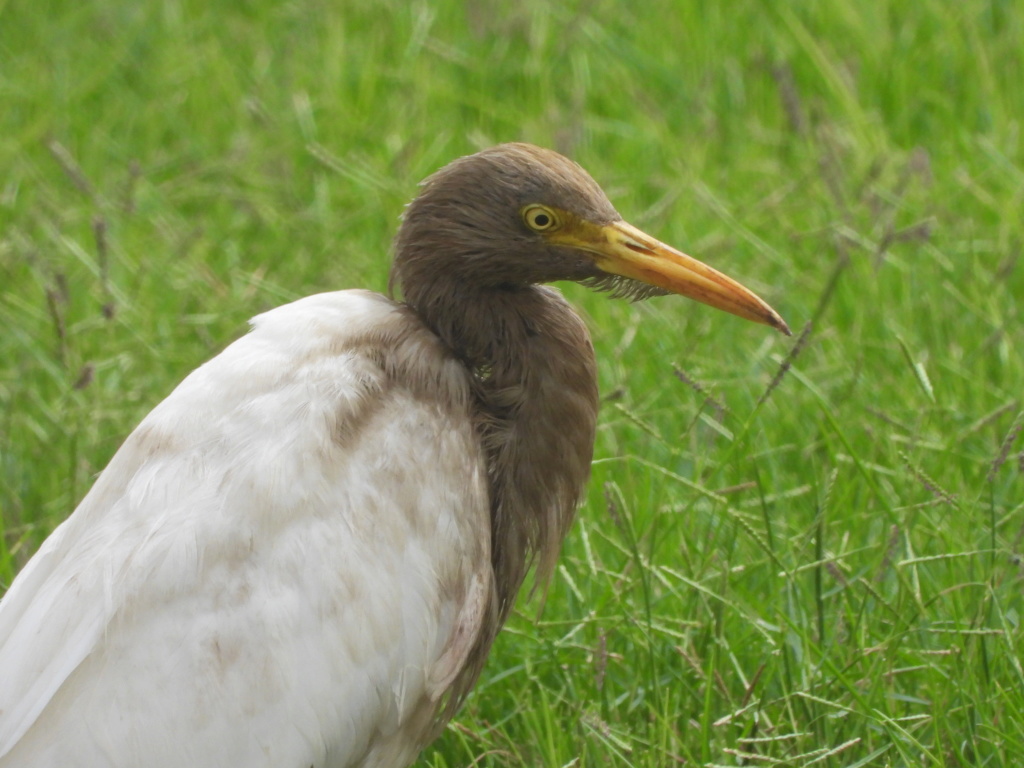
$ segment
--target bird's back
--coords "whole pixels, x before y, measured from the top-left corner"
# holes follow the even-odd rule
[[[410,311],[376,294],[349,291],[310,297],[255,318],[253,331],[193,373],[134,430],[74,514],[45,542],[0,603],[0,766],[272,766],[278,768],[399,766],[413,760],[431,726],[440,699],[461,670],[492,602],[486,472],[472,421],[468,374]]]

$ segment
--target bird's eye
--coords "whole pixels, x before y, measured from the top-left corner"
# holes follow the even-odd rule
[[[530,205],[523,209],[522,215],[524,221],[529,228],[538,232],[550,231],[558,225],[558,220],[554,212],[550,209],[544,206],[538,205]]]

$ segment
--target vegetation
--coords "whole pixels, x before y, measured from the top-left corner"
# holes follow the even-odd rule
[[[1024,9],[1017,0],[895,0],[590,2],[369,0],[290,2],[5,0],[0,7],[0,579],[6,585],[50,531],[70,513],[128,432],[185,374],[242,333],[248,316],[307,293],[358,286],[385,290],[390,236],[418,180],[454,157],[505,140],[528,140],[572,154],[602,183],[626,219],[742,280],[777,308],[801,335],[798,342],[673,296],[631,305],[565,286],[592,324],[605,398],[590,494],[544,599],[524,600],[463,712],[421,762],[430,768],[560,766],[1017,766],[1024,751],[1024,672],[1020,663],[1024,518],[1022,248],[1024,241]]]

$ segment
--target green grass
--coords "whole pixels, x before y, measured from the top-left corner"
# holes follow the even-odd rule
[[[243,332],[248,316],[305,293],[355,286],[385,287],[390,236],[419,179],[454,157],[503,140],[526,140],[568,151],[595,175],[628,220],[743,280],[782,312],[796,331],[814,321],[805,345],[782,369],[793,341],[675,297],[628,306],[568,285],[565,290],[592,322],[605,397],[590,492],[543,606],[523,600],[466,708],[421,763],[434,768],[461,766],[1017,766],[1024,751],[1024,672],[1021,668],[1024,511],[1022,248],[1024,244],[1024,8],[1018,0],[613,3],[609,2],[265,2],[0,0],[0,581],[6,585],[50,530],[71,511],[128,432],[186,373]]]

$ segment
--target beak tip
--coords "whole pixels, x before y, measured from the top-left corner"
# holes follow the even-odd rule
[[[786,336],[791,337],[793,336],[791,329],[781,315],[763,301],[757,299],[759,306],[755,315],[748,315],[748,317],[771,327],[777,330]]]

